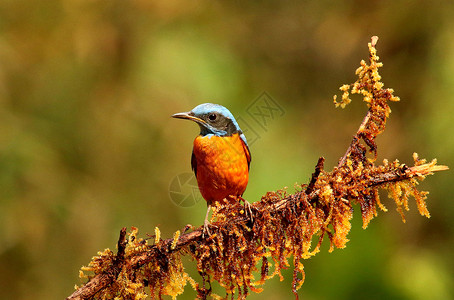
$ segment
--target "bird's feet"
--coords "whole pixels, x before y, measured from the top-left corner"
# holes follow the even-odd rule
[[[206,215],[204,221],[203,229],[202,234],[202,238],[206,237],[205,236],[205,235],[210,236],[211,234],[208,227],[209,223],[208,219],[209,213],[211,209],[211,205],[208,205]]]
[[[209,223],[208,220],[205,220],[204,222],[202,234],[202,238],[206,238],[204,237],[207,236],[209,237],[211,234],[208,227]]]
[[[253,222],[253,217],[252,206],[247,200],[243,199],[244,203],[244,209],[246,214],[249,215],[250,221]]]

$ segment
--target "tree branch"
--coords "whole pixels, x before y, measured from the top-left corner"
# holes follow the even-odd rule
[[[170,249],[170,245],[174,242],[173,238],[162,240],[159,244],[150,246],[137,254],[128,258],[128,260],[123,262],[133,268],[138,269],[151,261],[157,249],[166,249],[167,253],[176,252],[183,247],[189,244],[194,243],[202,239],[202,226],[188,233],[181,235],[175,245],[174,249]],[[434,172],[448,170],[448,166],[436,165],[428,163],[419,166],[398,168],[382,174],[377,174],[364,184],[368,187],[375,187],[389,183],[400,181],[408,180],[416,176],[423,176],[432,174]],[[86,284],[74,292],[67,300],[86,299],[90,299],[100,290],[111,284],[115,278],[115,274],[118,274],[118,265],[113,265],[111,269],[105,273],[97,275]],[[302,192],[287,197],[276,204],[274,210],[276,212],[283,211],[286,204],[291,206],[291,200],[299,197]],[[122,245],[118,249],[117,257],[122,260],[124,256],[124,246],[126,242],[125,238],[126,228],[122,228],[117,245]],[[229,220],[222,223],[217,222],[215,227],[228,227],[232,223],[246,223],[249,219],[244,216],[239,216],[233,220]],[[320,158],[315,172],[311,179],[318,178],[316,174],[320,174],[320,166],[322,169],[324,159]],[[257,204],[253,202],[251,205],[255,215],[261,211],[256,208]],[[311,192],[313,199],[318,199],[316,193]],[[309,189],[304,192],[307,193]]]
[[[317,253],[324,238],[329,237],[331,249],[345,247],[352,217],[352,204],[360,205],[364,229],[377,212],[377,207],[386,210],[379,200],[378,188],[387,189],[404,219],[403,211],[408,209],[408,197],[413,196],[422,215],[429,216],[425,203],[426,193],[416,190],[418,182],[434,172],[448,170],[448,166],[436,165],[436,159],[429,163],[414,154],[415,165],[410,167],[397,161],[374,165],[377,154],[376,137],[383,132],[390,112],[388,101],[399,101],[391,89],[384,89],[377,71],[382,65],[377,59],[375,46],[378,38],[373,37],[369,47],[369,64],[363,61],[357,71],[358,79],[354,84],[341,86],[342,101],[338,102],[334,99],[336,106],[344,107],[350,102],[349,93],[362,95],[368,106],[368,111],[346,152],[332,172],[324,171],[324,158],[320,157],[308,185],[301,185],[302,190],[289,195],[285,191],[269,192],[258,201],[250,205],[252,215],[245,213],[246,209],[239,201],[233,204],[216,203],[210,225],[211,236],[202,237],[202,226],[185,233],[188,225],[181,236],[178,230],[172,238],[161,240],[157,227],[154,244],[149,245],[147,240],[139,238],[135,227],[126,239],[126,228],[121,229],[116,254],[107,249],[92,260],[83,270],[95,274],[87,276],[90,280],[66,299],[115,298],[138,298],[147,296],[146,286],[154,298],[169,295],[175,297],[182,293],[188,281],[198,293],[198,298],[205,299],[211,292],[211,282],[215,280],[225,288],[227,294],[235,294],[240,298],[246,297],[249,291],[260,292],[259,286],[276,275],[282,277],[281,270],[289,267],[288,260],[292,257],[294,267],[292,289],[297,299],[297,292],[304,280],[304,272],[301,260],[311,257]],[[197,284],[184,270],[181,260],[181,255],[190,255],[196,263],[203,282]],[[319,240],[314,249],[311,241],[315,235]],[[260,279],[255,282],[254,273],[260,271]],[[271,263],[275,267],[269,275]],[[371,153],[375,154],[373,158],[367,156]]]

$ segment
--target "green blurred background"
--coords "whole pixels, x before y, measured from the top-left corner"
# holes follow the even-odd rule
[[[169,118],[171,114],[189,110],[202,102],[214,102],[227,106],[240,120],[251,143],[252,159],[250,182],[244,197],[253,202],[268,191],[307,182],[319,156],[326,156],[326,169],[331,169],[345,151],[365,112],[365,106],[357,99],[345,110],[335,109],[331,99],[341,84],[353,82],[360,60],[368,57],[367,45],[372,35],[379,35],[378,54],[384,63],[381,73],[385,86],[394,88],[402,102],[392,104],[393,113],[383,136],[379,137],[379,162],[384,158],[412,163],[412,152],[418,152],[423,157],[454,167],[454,137],[452,130],[454,103],[454,3],[450,1],[228,1],[73,0],[63,1],[1,0],[0,10],[0,299],[61,299],[72,293],[75,284],[79,284],[78,271],[97,251],[108,247],[114,249],[121,227],[138,226],[143,237],[159,226],[164,236],[168,236],[188,223],[201,225],[206,207],[204,200],[185,207],[173,203],[169,195],[170,182],[178,176],[189,172],[192,141],[198,132],[197,125]],[[432,215],[430,219],[419,216],[413,199],[404,225],[390,200],[382,198],[390,212],[380,212],[366,230],[361,229],[360,213],[356,208],[348,247],[329,253],[326,242],[320,254],[305,262],[306,280],[299,294],[306,299],[454,299],[454,217],[452,170],[428,178],[420,187],[430,191],[428,206]],[[276,279],[266,282],[264,293],[251,295],[249,299],[292,299],[290,269],[283,283]],[[261,126],[250,112],[262,102],[264,91],[281,110]],[[188,285],[187,293],[178,299],[193,299],[194,293]],[[188,263],[188,270],[197,278],[192,265]]]

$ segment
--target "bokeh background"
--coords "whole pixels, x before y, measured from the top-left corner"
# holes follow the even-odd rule
[[[377,47],[384,66],[381,70],[385,86],[394,88],[402,102],[392,104],[393,112],[384,135],[379,137],[379,159],[400,160],[411,165],[413,151],[454,168],[454,136],[452,132],[454,104],[454,3],[450,1],[227,1],[73,0],[63,1],[1,0],[0,5],[0,299],[61,299],[71,294],[75,284],[79,284],[78,271],[97,251],[108,247],[114,249],[121,227],[137,226],[144,237],[158,225],[165,237],[188,224],[201,225],[206,207],[203,201],[178,206],[169,196],[172,181],[190,172],[192,141],[198,132],[197,125],[169,118],[171,114],[189,110],[202,102],[214,102],[227,106],[239,120],[251,142],[252,164],[250,182],[244,198],[254,202],[268,191],[286,187],[291,193],[296,183],[307,183],[319,156],[326,156],[326,169],[331,169],[344,153],[366,110],[358,97],[346,110],[335,109],[331,99],[341,84],[353,82],[360,60],[368,57],[367,44],[373,34],[380,37]],[[366,231],[361,228],[360,212],[356,210],[347,248],[329,253],[327,243],[320,253],[305,263],[306,280],[299,294],[304,299],[454,299],[454,217],[452,170],[429,177],[420,187],[430,191],[428,206],[432,216],[429,220],[419,215],[412,201],[405,225],[385,194],[383,200],[390,212],[379,212]],[[263,294],[252,294],[249,299],[292,299],[290,269],[282,283],[276,278],[267,282]],[[264,95],[280,108],[279,114],[268,115],[265,126],[250,112],[259,107]],[[192,193],[190,182],[181,186],[181,194]],[[193,299],[195,294],[188,285],[183,299]],[[188,270],[198,279],[192,265],[188,262]]]

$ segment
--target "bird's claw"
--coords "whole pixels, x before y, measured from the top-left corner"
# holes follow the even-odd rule
[[[246,200],[242,199],[244,200],[244,204],[245,212],[247,211],[249,215],[251,223],[252,221],[253,223],[253,217],[252,208],[251,210],[252,205]]]
[[[208,227],[209,223],[206,219],[204,222],[202,234],[202,238],[205,238],[205,234],[206,235],[209,237],[211,234]]]

